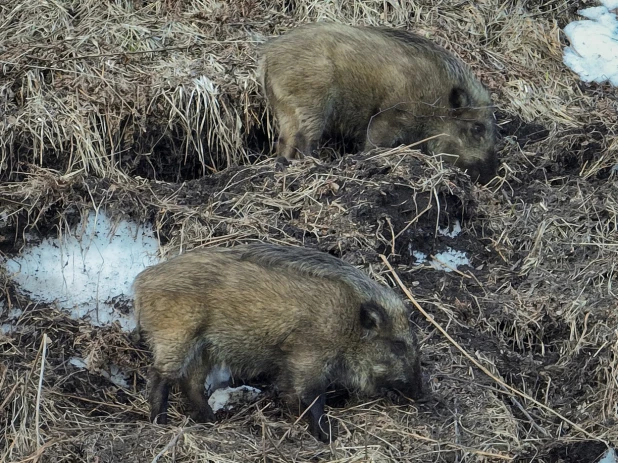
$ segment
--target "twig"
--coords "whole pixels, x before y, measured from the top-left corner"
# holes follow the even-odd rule
[[[41,365],[38,386],[36,403],[35,416],[35,425],[36,429],[37,445],[39,449],[41,446],[41,441],[39,421],[39,417],[40,403],[42,392],[42,385],[44,373],[44,369],[47,349],[48,337],[46,333],[43,334],[42,346]]]
[[[175,446],[179,438],[184,434],[185,430],[185,428],[181,428],[180,430],[166,445],[153,459],[151,463],[156,463],[171,447]]]

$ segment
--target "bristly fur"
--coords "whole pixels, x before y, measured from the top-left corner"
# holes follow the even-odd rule
[[[381,27],[352,26],[330,23],[316,23],[299,27],[262,45],[258,69],[262,86],[279,126],[279,154],[287,158],[311,154],[325,137],[343,137],[365,151],[376,146],[389,147],[417,142],[433,136],[440,136],[424,143],[424,150],[434,154],[444,154],[446,160],[468,170],[472,177],[485,183],[495,176],[497,164],[495,151],[496,129],[490,95],[466,65],[442,47],[424,38],[404,30]]]
[[[411,396],[418,396],[422,391],[418,344],[409,321],[409,311],[401,299],[390,289],[377,284],[362,271],[328,254],[302,248],[257,243],[229,248],[211,248],[194,250],[144,270],[135,280],[135,314],[155,357],[150,390],[151,418],[164,420],[169,386],[177,380],[194,407],[193,418],[211,421],[214,417],[204,394],[204,380],[213,366],[225,364],[235,376],[249,378],[258,375],[268,375],[285,394],[297,397],[307,407],[333,382],[371,395],[388,387],[404,391]],[[311,432],[322,440],[331,439],[333,430],[324,433],[323,402],[321,398],[309,410]]]

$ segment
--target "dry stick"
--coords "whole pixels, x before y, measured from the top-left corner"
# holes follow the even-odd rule
[[[185,432],[194,428],[196,427],[190,427],[188,428],[181,428],[180,430],[152,460],[151,463],[155,463],[171,448],[175,446],[179,439],[179,438],[183,436]]]
[[[432,204],[431,201],[430,201],[425,209],[415,216],[412,220],[408,222],[404,228],[395,236],[395,239],[399,238],[409,227],[413,224],[423,215],[432,208]]]
[[[533,403],[542,409],[554,415],[570,425],[575,429],[581,432],[588,437],[594,440],[600,441],[606,445],[610,445],[606,441],[590,433],[551,408],[541,403],[532,397],[507,384],[492,373],[476,360],[447,333],[418,303],[404,284],[403,284],[398,275],[384,255],[380,254],[380,257],[383,261],[397,282],[408,298],[430,323],[436,327],[462,354],[484,373],[497,383],[512,393],[517,395]]]
[[[293,424],[293,426],[294,426],[302,420],[304,416],[308,413],[309,409],[314,405],[319,398],[320,396],[318,395],[303,411]],[[291,431],[291,428],[286,431],[282,437],[275,446],[276,447],[280,446],[283,441],[288,435]],[[319,426],[319,421],[318,424]]]
[[[376,158],[385,157],[390,155],[394,152],[401,151],[402,148],[409,149],[422,144],[433,139],[446,135],[448,135],[444,133],[439,133],[441,134],[434,135],[413,143],[394,148],[386,152],[383,152],[370,157],[367,157],[366,160],[371,160]],[[376,116],[374,115],[372,118]]]
[[[42,393],[42,386],[44,370],[47,348],[48,338],[46,333],[43,334],[42,346],[41,365],[38,386],[36,403],[35,416],[35,422],[37,442],[38,447],[40,448],[41,444],[40,430],[39,423],[39,419],[40,401]]]

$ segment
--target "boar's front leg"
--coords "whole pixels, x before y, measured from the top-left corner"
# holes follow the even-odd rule
[[[170,380],[164,377],[156,368],[152,368],[150,375],[150,390],[149,394],[150,414],[150,421],[154,423],[163,424],[167,424],[167,416],[168,400],[170,388]]]
[[[326,443],[330,443],[336,439],[336,431],[335,427],[331,425],[331,422],[324,412],[326,388],[313,388],[301,395],[301,403],[306,412],[309,422],[309,432],[317,439]]]
[[[299,400],[303,411],[309,422],[309,430],[314,437],[323,442],[328,443],[336,440],[336,430],[324,412],[326,388],[329,382],[324,373],[325,362],[314,350],[299,348],[298,343],[291,347],[285,346],[283,350],[288,350],[288,357],[278,381],[279,388],[286,395],[296,396]]]

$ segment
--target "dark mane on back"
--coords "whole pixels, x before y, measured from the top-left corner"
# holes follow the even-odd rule
[[[241,247],[240,252],[240,259],[254,263],[268,269],[283,269],[293,271],[313,277],[334,279],[344,282],[365,293],[369,294],[380,286],[365,273],[353,266],[327,253],[301,247],[281,246],[268,243],[252,243]]]
[[[453,76],[463,79],[468,78],[471,72],[463,62],[443,47],[437,44],[431,40],[409,31],[399,28],[392,28],[381,26],[369,26],[368,28],[378,32],[384,36],[395,40],[407,46],[413,47],[417,51],[421,52],[426,51],[440,56],[440,59],[435,61],[438,63],[442,62],[446,64]]]

